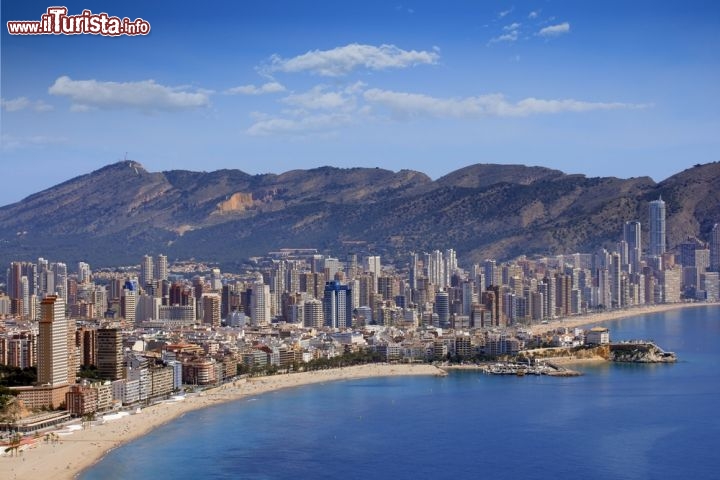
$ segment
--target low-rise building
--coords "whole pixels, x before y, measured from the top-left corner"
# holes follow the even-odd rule
[[[604,345],[610,343],[609,329],[604,327],[592,327],[587,333],[585,339],[585,343],[589,345]]]

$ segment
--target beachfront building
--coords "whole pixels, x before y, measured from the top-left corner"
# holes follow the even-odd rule
[[[50,408],[51,409],[58,408],[65,403],[65,395],[69,389],[69,386],[66,382],[65,384],[53,386],[48,385],[30,386],[9,387],[12,392],[23,404],[27,408],[31,410],[44,409]]]
[[[74,323],[69,320],[65,313],[65,302],[62,297],[55,295],[50,295],[41,301],[41,317],[38,327],[38,350],[37,357],[38,385],[30,387],[10,387],[27,408],[33,409],[46,408],[57,408],[65,403],[65,395],[68,391],[70,383],[74,383],[75,377],[75,366],[74,355],[75,333]]]
[[[592,327],[587,333],[585,339],[585,343],[591,345],[604,345],[610,343],[609,329],[604,327]]]
[[[183,383],[190,385],[209,385],[217,383],[217,374],[216,363],[215,359],[204,357],[182,359],[182,369]]]
[[[98,390],[88,385],[83,385],[80,384],[71,386],[65,397],[66,409],[73,417],[80,417],[98,411]]]

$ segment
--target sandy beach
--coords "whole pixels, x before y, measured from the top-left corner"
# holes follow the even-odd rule
[[[58,436],[57,442],[45,442],[44,433],[31,445],[26,446],[18,456],[0,456],[0,478],[11,479],[52,478],[56,480],[74,478],[82,471],[97,462],[109,451],[149,432],[161,425],[190,411],[216,404],[240,399],[282,389],[324,382],[375,377],[413,375],[446,375],[443,371],[431,365],[419,364],[371,364],[344,368],[244,379],[199,393],[186,396],[183,400],[168,401],[144,408],[138,413],[105,415],[108,419],[104,422],[99,419],[83,429],[78,425],[54,431]]]
[[[529,328],[533,334],[538,334],[551,331],[559,327],[564,327],[573,328],[583,326],[596,325],[600,326],[604,322],[643,315],[670,311],[687,308],[703,307],[718,304],[706,303],[679,303],[675,304],[667,304],[637,307],[598,313],[568,317],[560,319],[554,320],[546,324],[536,324]]]

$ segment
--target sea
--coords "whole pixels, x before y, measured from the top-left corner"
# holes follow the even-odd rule
[[[579,377],[491,376],[474,371],[453,371],[446,377],[397,377],[333,382],[279,391],[195,411],[113,451],[79,477],[83,480],[192,478],[215,479],[451,479],[460,478],[519,479],[720,479],[720,306],[707,306],[639,316],[605,323],[613,340],[632,339],[652,340],[666,350],[677,352],[679,360],[676,364],[599,364],[574,366],[585,374]]]

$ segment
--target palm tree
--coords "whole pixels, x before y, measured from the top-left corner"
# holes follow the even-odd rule
[[[85,428],[87,423],[94,421],[96,418],[96,413],[97,412],[93,411],[87,413],[82,416],[82,425],[83,429]]]
[[[5,406],[4,411],[0,419],[6,421],[10,426],[10,430],[16,430],[16,423],[22,416],[23,407],[17,397],[12,396],[7,402]]]
[[[16,433],[12,435],[7,447],[5,448],[5,452],[17,455],[19,447],[21,446],[22,439],[22,435],[20,433]]]

